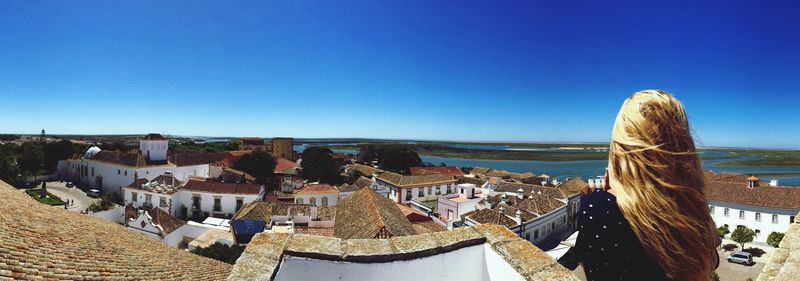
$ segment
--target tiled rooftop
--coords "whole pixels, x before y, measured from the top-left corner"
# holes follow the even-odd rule
[[[427,274],[425,280],[455,280],[454,271],[477,271],[484,270],[483,275],[474,275],[474,280],[578,280],[573,274],[532,244],[522,239],[502,226],[492,225],[480,225],[473,227],[459,228],[455,230],[410,236],[395,237],[388,239],[361,239],[345,240],[337,238],[296,234],[292,235],[263,233],[256,235],[234,267],[228,280],[285,280],[297,277],[293,273],[306,274],[310,271],[325,271],[320,273],[330,277],[342,276],[346,279],[371,280],[378,278],[385,280],[401,280],[409,277],[392,275],[372,276],[370,272],[353,271],[347,272],[348,268],[365,264],[372,268],[384,265],[404,267],[399,270],[411,274]],[[487,259],[482,256],[458,255],[457,259],[462,259],[464,263],[453,262],[452,271],[448,269],[440,269],[444,274],[429,273],[409,265],[413,263],[429,266],[434,270],[447,265],[436,262],[424,263],[425,259],[458,251],[464,251],[471,249],[486,253]],[[305,272],[294,271],[292,263],[298,260],[307,265],[303,267]],[[492,274],[501,271],[507,275]],[[497,258],[487,261],[488,257]],[[320,265],[325,267],[317,267],[312,265]]]
[[[166,245],[114,223],[98,218],[40,204],[22,192],[0,181],[0,279],[31,279],[114,280],[223,280],[229,273],[232,266],[190,253]]]

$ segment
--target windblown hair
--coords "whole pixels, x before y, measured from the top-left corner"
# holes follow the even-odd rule
[[[696,153],[686,114],[681,103],[668,93],[654,90],[645,90],[634,94],[624,102],[615,122],[609,152],[609,184],[616,194],[619,207],[645,250],[664,271],[671,280],[708,280],[718,264],[718,257],[715,249],[718,244],[714,223],[710,215],[704,191],[704,180],[700,161]]]

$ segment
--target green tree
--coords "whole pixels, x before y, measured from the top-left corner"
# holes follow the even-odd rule
[[[109,210],[113,208],[114,208],[115,204],[109,194],[104,194],[99,200],[91,204],[88,208],[89,211],[94,212],[99,212]]]
[[[373,161],[377,158],[377,149],[372,145],[361,145],[363,146],[359,146],[358,161],[364,163],[369,163]]]
[[[261,184],[265,184],[269,178],[273,175],[276,164],[276,161],[273,155],[263,150],[257,149],[251,153],[243,156],[236,161],[233,165],[234,168],[249,174],[255,178],[257,183]]]
[[[755,232],[751,229],[745,226],[740,225],[735,229],[731,235],[730,239],[735,242],[739,243],[742,249],[744,249],[744,244],[747,243],[752,242],[755,236]]]
[[[340,167],[332,156],[333,152],[329,148],[323,147],[308,147],[303,151],[302,156],[300,176],[311,182],[320,181],[318,182],[336,185],[340,184],[342,180],[339,173]]]
[[[73,156],[76,152],[76,147],[70,141],[66,140],[61,140],[63,141],[48,143],[44,145],[45,157],[44,166],[43,168],[49,173],[55,172],[57,165],[58,161],[68,159]]]
[[[782,240],[785,234],[786,233],[776,232],[771,232],[768,237],[767,240],[767,244],[773,247],[777,248]]]
[[[42,169],[44,167],[45,155],[42,143],[36,142],[25,142],[20,148],[21,152],[18,161],[19,167],[22,172],[26,175],[37,175]]]
[[[245,246],[240,246],[235,244],[230,246],[225,244],[219,243],[214,244],[204,248],[199,247],[191,250],[192,253],[200,255],[206,257],[214,259],[227,263],[231,264],[235,264],[236,261],[241,255],[245,249]]]
[[[717,229],[717,234],[721,239],[724,238],[725,235],[730,234],[730,232],[728,226],[729,225],[723,225]]]
[[[9,184],[13,184],[15,179],[19,173],[19,169],[17,163],[17,154],[18,146],[14,144],[10,143],[0,145],[0,180],[1,180]]]
[[[402,146],[384,146],[379,149],[378,154],[378,161],[380,166],[384,169],[401,173],[408,173],[410,167],[419,166],[421,165],[421,160],[416,151],[408,147]]]

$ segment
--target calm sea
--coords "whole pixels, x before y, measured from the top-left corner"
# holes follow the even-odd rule
[[[443,163],[449,166],[468,167],[485,167],[500,170],[506,170],[512,172],[532,172],[538,175],[545,174],[563,179],[567,177],[581,176],[585,178],[592,178],[598,176],[602,176],[607,165],[607,160],[588,160],[557,162],[541,161],[507,160],[470,159],[429,156],[421,156],[422,161],[436,165]],[[725,156],[734,158],[718,160],[703,160],[704,169],[709,169],[717,173],[722,172],[729,172],[747,174],[756,173],[763,174],[767,173],[780,174],[800,174],[800,167],[716,167],[717,163],[734,160],[743,160],[752,158],[732,155],[725,152],[713,151],[704,151],[701,155],[717,157]],[[778,179],[781,186],[800,186],[800,176],[760,176],[764,180]],[[497,150],[508,150],[515,149],[507,146],[495,146],[468,144],[453,144],[454,147],[474,149]],[[336,149],[337,144],[328,146],[336,153],[357,154],[356,150]],[[545,151],[556,152],[561,151],[575,152],[575,150],[551,149],[540,149]],[[300,152],[308,146],[305,145],[296,145],[295,150]],[[592,149],[587,151],[596,151]]]

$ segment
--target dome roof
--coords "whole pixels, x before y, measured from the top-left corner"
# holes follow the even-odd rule
[[[88,149],[84,156],[84,158],[88,158],[89,159],[101,151],[101,149],[100,148],[96,146],[92,146],[92,147]]]

